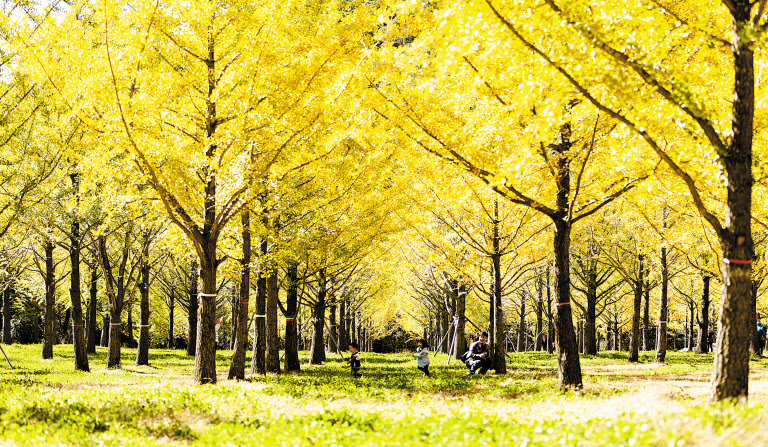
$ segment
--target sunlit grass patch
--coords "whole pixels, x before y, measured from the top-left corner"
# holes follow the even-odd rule
[[[133,367],[135,350],[123,349],[123,369],[106,369],[105,349],[90,357],[92,373],[74,372],[71,346],[56,346],[54,360],[40,360],[40,346],[5,346],[15,370],[0,364],[0,444],[23,445],[246,445],[427,445],[450,446],[501,445],[596,445],[768,445],[768,438],[760,428],[768,423],[763,398],[753,398],[748,406],[705,405],[708,375],[713,356],[698,356],[688,353],[669,353],[666,364],[652,364],[652,353],[643,353],[640,364],[626,362],[626,353],[608,352],[582,358],[585,388],[577,393],[557,390],[557,364],[554,355],[543,353],[521,353],[508,356],[508,374],[467,377],[465,365],[439,353],[432,361],[432,378],[422,378],[410,354],[364,354],[362,379],[352,379],[344,362],[330,354],[323,366],[307,366],[308,353],[301,353],[302,372],[256,376],[240,382],[225,380],[231,352],[217,352],[218,386],[193,386],[191,378],[194,360],[182,351],[152,350],[149,367]],[[756,376],[755,389],[768,383],[768,361],[757,358],[752,364]]]

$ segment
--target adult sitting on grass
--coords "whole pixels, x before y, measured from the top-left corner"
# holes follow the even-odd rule
[[[487,332],[481,332],[478,337],[478,340],[473,343],[469,348],[469,351],[465,354],[464,359],[466,365],[469,369],[466,375],[474,375],[479,370],[480,374],[483,376],[492,365],[487,344],[488,336]]]

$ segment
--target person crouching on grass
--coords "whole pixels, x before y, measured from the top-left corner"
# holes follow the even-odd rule
[[[351,375],[356,378],[362,377],[362,375],[359,371],[361,364],[360,359],[360,355],[358,351],[358,344],[355,342],[351,342],[349,345],[349,351],[351,354],[350,358],[347,362],[351,368]]]
[[[480,374],[483,376],[492,365],[492,362],[489,357],[489,352],[487,343],[488,339],[488,334],[485,332],[481,332],[477,340],[470,346],[469,350],[465,355],[465,363],[469,369],[466,375],[474,375],[479,370]]]
[[[430,377],[429,367],[430,361],[427,341],[424,338],[418,341],[417,353],[413,355],[417,360],[417,368],[424,373],[422,377]]]

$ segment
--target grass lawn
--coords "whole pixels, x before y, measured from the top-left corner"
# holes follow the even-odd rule
[[[56,346],[54,360],[40,360],[41,345],[4,346],[16,370],[0,363],[0,445],[84,445],[135,446],[164,444],[175,445],[273,445],[362,446],[370,445],[461,446],[507,445],[511,446],[606,445],[637,446],[738,445],[759,446],[768,444],[768,360],[752,360],[749,404],[744,406],[727,404],[705,405],[712,357],[671,352],[665,365],[652,364],[652,352],[641,356],[641,364],[628,365],[625,353],[607,352],[594,357],[582,357],[585,387],[581,393],[563,393],[556,389],[557,362],[552,355],[534,353],[511,355],[508,375],[467,378],[462,364],[452,361],[449,367],[443,354],[432,360],[433,379],[422,379],[410,354],[363,354],[363,379],[352,379],[336,355],[321,367],[302,366],[302,373],[255,377],[244,382],[226,381],[230,351],[218,351],[219,385],[195,386],[190,379],[194,362],[181,351],[151,350],[149,367],[133,367],[135,350],[123,349],[123,369],[107,370],[105,348],[90,357],[91,373],[74,373],[71,346]]]

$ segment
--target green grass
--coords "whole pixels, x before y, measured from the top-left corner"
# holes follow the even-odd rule
[[[643,353],[640,364],[628,365],[625,354],[611,352],[582,357],[585,389],[575,394],[556,390],[557,365],[553,355],[536,353],[510,355],[508,375],[465,378],[463,365],[454,361],[448,367],[442,354],[432,361],[433,378],[423,379],[409,354],[384,355],[364,353],[363,379],[352,379],[340,359],[330,355],[323,367],[306,366],[306,353],[302,353],[302,373],[255,377],[243,382],[225,381],[230,352],[220,350],[217,360],[220,384],[213,386],[195,386],[190,379],[194,362],[181,351],[151,350],[150,367],[133,367],[135,350],[123,349],[123,370],[107,370],[104,349],[90,357],[92,373],[74,372],[71,346],[56,346],[54,360],[40,361],[40,346],[5,346],[16,370],[0,364],[0,445],[251,445],[297,445],[342,446],[395,445],[434,446],[520,445],[535,446],[567,445],[666,446],[701,445],[767,445],[768,437],[762,429],[768,422],[767,394],[760,389],[768,388],[768,359],[754,359],[752,389],[757,389],[748,405],[705,405],[712,356],[697,356],[687,353],[670,353],[667,365],[652,364],[652,353]]]

